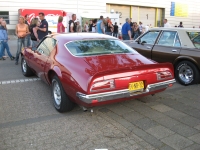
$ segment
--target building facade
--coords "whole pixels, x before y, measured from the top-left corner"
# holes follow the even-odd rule
[[[120,21],[119,22],[123,24],[125,22],[125,18],[132,18],[132,21],[137,22],[141,21],[146,25],[151,25],[152,27],[163,26],[162,19],[167,18],[171,26],[179,25],[179,22],[182,20],[184,27],[188,27],[193,28],[191,27],[199,28],[200,24],[200,4],[199,0],[189,0],[191,1],[183,0],[155,0],[151,1],[147,0],[72,0],[57,0],[59,1],[45,0],[44,1],[38,0],[31,1],[23,0],[0,0],[0,16],[3,16],[7,22],[7,26],[9,30],[14,30],[16,25],[18,21],[18,11],[20,8],[33,9],[51,9],[62,10],[68,12],[72,12],[82,14],[91,14],[89,13],[97,14],[97,19],[99,14],[108,13],[118,13],[120,17]]]

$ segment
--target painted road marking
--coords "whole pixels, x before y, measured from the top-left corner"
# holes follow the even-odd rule
[[[0,85],[3,84],[1,85],[5,84],[9,84],[18,83],[28,82],[42,80],[39,78],[29,78],[25,79],[20,79],[12,80],[4,81],[0,81]]]

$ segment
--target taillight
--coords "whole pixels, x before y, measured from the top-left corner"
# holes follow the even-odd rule
[[[91,86],[90,92],[95,92],[99,91],[106,90],[114,89],[115,88],[115,84],[114,79],[110,79],[112,80],[107,80],[96,82]]]
[[[171,72],[167,71],[162,71],[164,72],[157,72],[157,80],[163,80],[167,79],[172,78],[172,76]]]

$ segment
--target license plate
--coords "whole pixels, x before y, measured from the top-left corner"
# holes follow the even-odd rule
[[[129,91],[134,91],[144,89],[144,82],[142,81],[137,81],[139,82],[135,82],[129,83],[129,88],[128,86]]]

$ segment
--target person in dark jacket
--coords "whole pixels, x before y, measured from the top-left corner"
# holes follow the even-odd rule
[[[8,36],[6,26],[6,22],[4,21],[1,22],[0,31],[0,60],[5,60],[4,56],[3,58],[3,52],[5,48],[7,52],[7,53],[11,60],[14,60],[15,58],[15,56],[14,58],[10,52],[8,42]]]
[[[31,23],[30,28],[29,26],[31,40],[32,42],[32,50],[36,50],[37,49],[37,45],[38,45],[40,40],[39,39],[37,31],[38,33],[37,28],[39,25],[40,27],[40,20],[39,22],[38,18],[34,18]]]
[[[181,21],[178,27],[183,28],[183,23]]]
[[[75,21],[76,19],[76,14],[72,14],[72,20],[69,21],[69,32],[76,32],[76,27],[77,29]]]
[[[38,37],[40,41],[47,35],[48,35],[48,23],[45,18],[45,16],[43,12],[40,12],[39,15],[39,17],[41,21],[41,23],[39,27],[36,27],[38,33]]]

